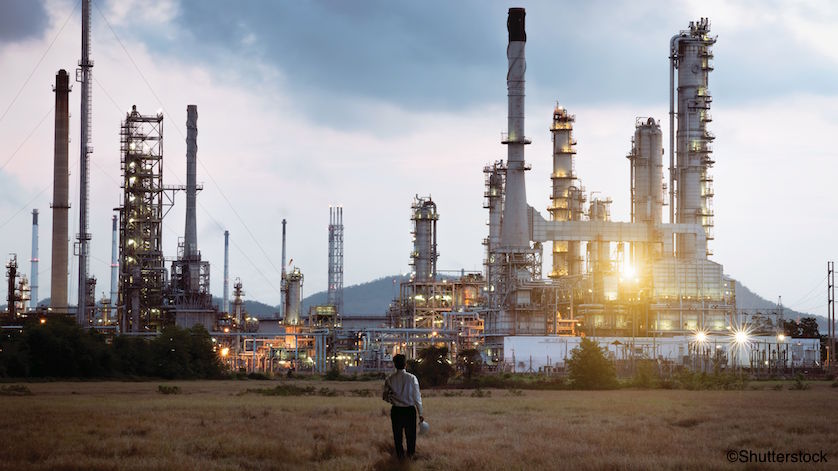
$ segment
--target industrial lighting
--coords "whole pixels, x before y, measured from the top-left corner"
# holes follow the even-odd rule
[[[737,330],[734,335],[734,339],[736,343],[741,345],[747,343],[749,339],[748,336],[747,332],[743,330]]]
[[[226,358],[229,354],[229,348],[227,347],[225,347],[221,349],[221,356]]]
[[[695,338],[697,342],[702,343],[706,342],[707,338],[707,334],[703,331],[699,331],[695,333]]]
[[[777,335],[777,339],[779,342],[783,342],[785,339],[785,335],[783,334],[779,334]]]
[[[41,318],[40,320],[40,324],[44,324],[46,323],[46,319],[45,318]]]

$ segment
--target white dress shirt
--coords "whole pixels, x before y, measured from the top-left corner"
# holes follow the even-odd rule
[[[399,407],[416,407],[419,415],[423,416],[422,402],[418,379],[412,374],[408,373],[404,370],[398,370],[386,378],[384,387],[386,395],[390,391],[389,399],[392,404]]]

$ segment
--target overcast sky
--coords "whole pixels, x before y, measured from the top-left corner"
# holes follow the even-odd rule
[[[587,189],[613,198],[612,219],[629,220],[628,152],[636,116],[655,116],[668,131],[668,39],[698,17],[709,17],[718,40],[709,86],[713,95],[716,235],[713,259],[725,266],[725,272],[770,300],[780,296],[791,308],[825,315],[826,260],[838,258],[835,184],[838,124],[838,6],[831,2],[776,1],[608,2],[386,1],[231,2],[218,0],[116,1],[93,0],[93,162],[91,168],[91,271],[99,278],[98,293],[109,291],[110,219],[119,201],[119,126],[132,104],[144,115],[164,111],[165,184],[185,183],[185,106],[198,105],[198,179],[205,187],[198,197],[198,242],[204,258],[212,262],[212,292],[222,294],[223,230],[231,231],[231,278],[241,277],[248,298],[279,303],[280,220],[288,219],[288,254],[305,275],[305,294],[326,289],[328,204],[344,205],[346,285],[409,271],[410,234],[409,207],[414,194],[432,195],[439,208],[439,268],[481,270],[487,214],[482,207],[483,165],[506,156],[499,137],[506,125],[506,16],[509,6],[527,7],[527,134],[534,142],[527,149],[529,202],[547,216],[551,161],[548,126],[556,99],[576,115],[577,171]],[[0,0],[0,117],[0,253],[18,253],[23,273],[29,274],[31,209],[41,210],[40,294],[48,297],[51,223],[54,75],[62,67],[73,73],[80,56],[80,7],[77,0]],[[71,236],[77,232],[79,85],[71,94]],[[165,256],[173,257],[184,226],[184,195],[180,193],[164,224]],[[71,302],[75,304],[76,274],[70,284]]]

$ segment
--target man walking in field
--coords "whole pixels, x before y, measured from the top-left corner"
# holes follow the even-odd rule
[[[392,404],[391,413],[391,420],[396,453],[399,460],[403,460],[405,456],[402,436],[404,431],[407,443],[407,457],[412,458],[415,453],[416,431],[416,416],[418,411],[420,424],[424,421],[421,396],[418,380],[415,376],[405,371],[406,357],[402,354],[398,354],[393,357],[393,361],[396,371],[385,379],[383,399]]]

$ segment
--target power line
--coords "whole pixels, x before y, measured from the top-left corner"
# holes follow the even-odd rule
[[[185,139],[184,135],[172,118],[172,116],[167,110],[162,100],[155,91],[108,20],[96,4],[94,5],[125,54],[129,59],[141,78],[161,107],[163,111],[173,121],[172,125],[180,136]],[[268,262],[279,275],[282,272],[276,266],[244,220],[235,208],[220,186],[200,159],[197,159],[209,178],[241,224],[262,253]],[[272,287],[275,291],[276,289],[269,280],[248,257],[246,257],[254,267]],[[220,224],[216,221],[220,228],[224,228]],[[216,219],[210,215],[213,220]],[[201,207],[209,214],[202,206]]]
[[[61,27],[52,40],[18,91],[10,103],[6,108],[2,115],[0,115],[0,121],[1,123],[16,102],[38,68],[72,17],[82,0],[79,0],[73,9],[67,17]]]
[[[23,147],[41,126],[46,119],[54,110],[54,104],[28,134],[26,137],[0,168],[2,170],[10,163]]]

